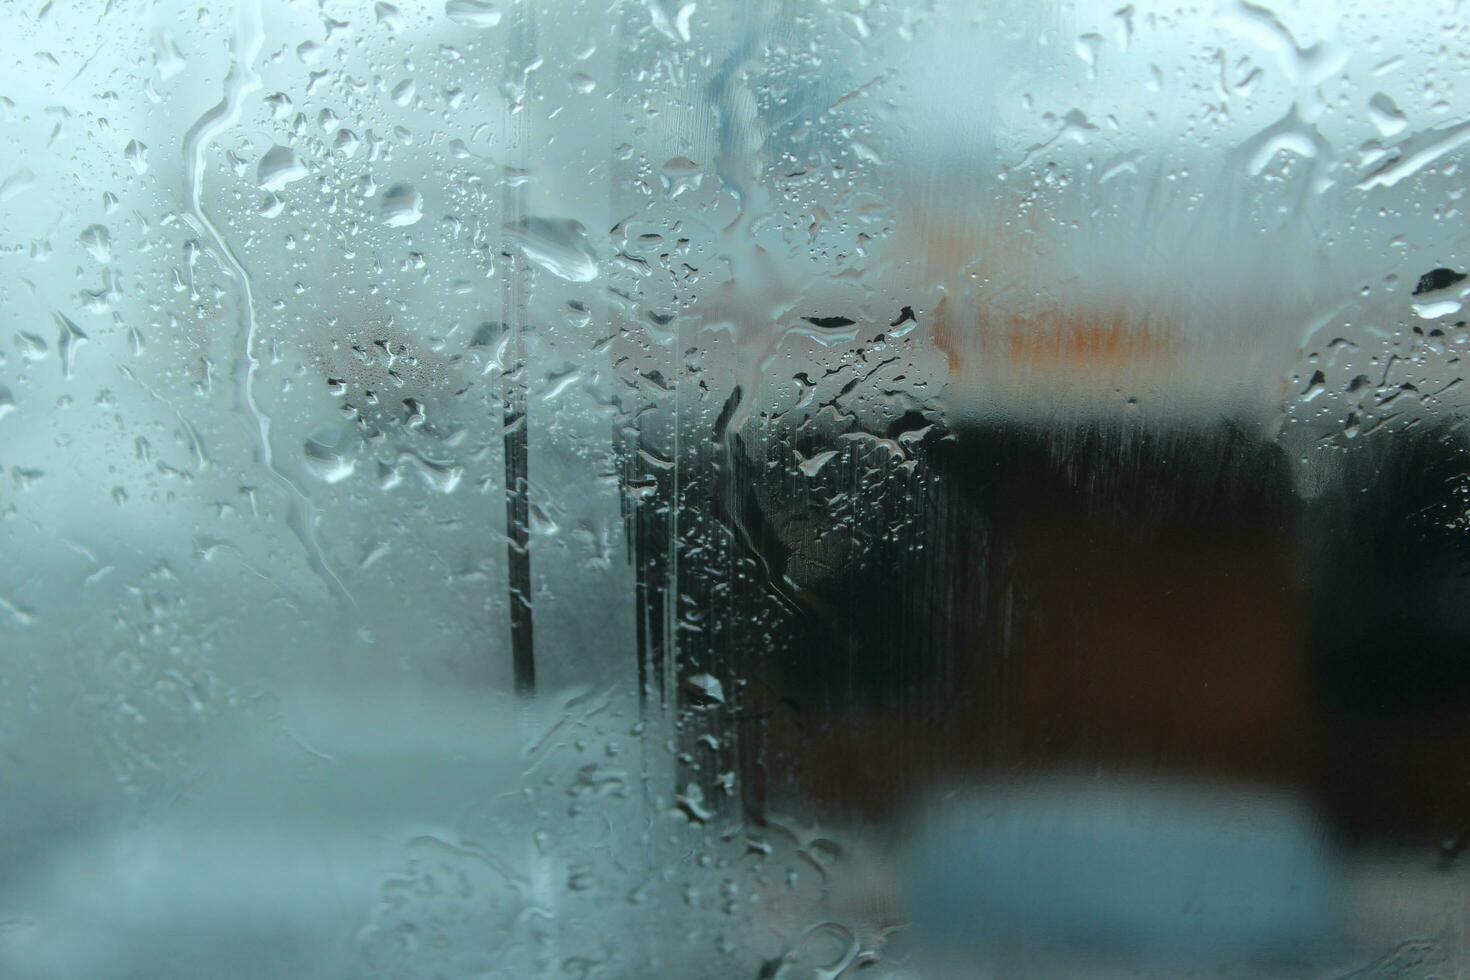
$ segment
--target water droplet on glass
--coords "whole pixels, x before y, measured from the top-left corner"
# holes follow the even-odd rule
[[[282,92],[277,92],[265,98],[264,103],[271,108],[273,118],[280,120],[288,116],[294,105],[289,96]]]
[[[559,533],[560,525],[539,505],[532,505],[529,510],[529,519],[531,533],[539,537],[549,537]]]
[[[17,626],[29,626],[34,624],[36,620],[36,614],[28,607],[0,595],[0,611],[4,611]]]
[[[280,191],[292,182],[307,176],[309,172],[293,149],[278,144],[271,147],[260,159],[257,169],[257,183],[261,188],[271,191]]]
[[[34,186],[36,179],[35,175],[31,170],[23,169],[12,174],[0,182],[0,202],[8,201],[20,196]]]
[[[355,460],[352,455],[358,440],[352,430],[345,428],[330,428],[317,431],[305,441],[304,452],[308,467],[314,476],[326,483],[335,484],[351,476],[355,468]]]
[[[15,345],[24,359],[30,362],[36,362],[45,358],[48,351],[48,346],[40,336],[29,332],[16,332],[15,337]]]
[[[446,5],[446,13],[450,20],[463,25],[478,28],[491,28],[499,24],[502,14],[498,6],[490,0],[450,0]]]
[[[808,477],[815,477],[825,465],[837,455],[837,450],[828,450],[816,454],[806,459],[800,459],[798,467],[802,474]]]
[[[1435,319],[1457,313],[1461,311],[1463,304],[1462,299],[1452,297],[1422,302],[1416,302],[1412,304],[1415,314],[1422,319]]]
[[[79,237],[80,244],[100,263],[106,264],[111,262],[110,241],[110,233],[106,227],[94,224],[85,228]]]
[[[1104,42],[1103,37],[1096,33],[1087,33],[1077,38],[1074,48],[1076,54],[1086,67],[1090,78],[1097,78],[1097,65],[1100,51]]]
[[[186,63],[184,58],[171,34],[163,30],[155,30],[152,37],[154,65],[162,81],[167,82],[185,69]]]
[[[702,790],[696,783],[689,783],[684,792],[675,795],[675,801],[681,811],[694,823],[701,824],[709,822],[714,816],[714,812],[705,805],[705,798]]]
[[[380,204],[381,221],[391,227],[402,227],[412,225],[421,220],[423,200],[421,194],[409,183],[398,183],[391,186],[384,191]]]
[[[134,138],[128,142],[124,149],[124,156],[137,174],[141,175],[146,173],[148,169],[147,155],[149,147]]]
[[[58,348],[60,353],[63,376],[70,379],[73,375],[74,362],[77,352],[89,339],[86,333],[81,330],[77,324],[61,313],[53,313],[58,329]]]
[[[525,256],[558,277],[575,282],[590,282],[598,276],[599,270],[597,259],[584,226],[576,220],[529,217],[507,225],[506,228]]]
[[[696,703],[711,705],[724,704],[725,698],[722,683],[718,678],[706,673],[691,675],[687,680],[686,687],[690,695],[694,698]]]
[[[1369,116],[1381,135],[1386,138],[1394,136],[1403,131],[1408,125],[1408,120],[1392,99],[1382,92],[1373,95],[1368,102]]]
[[[383,26],[391,33],[396,34],[402,30],[403,25],[401,13],[397,7],[392,4],[384,2],[377,2],[374,7],[376,22]]]
[[[405,452],[399,458],[399,463],[410,463],[426,487],[446,495],[454,492],[462,480],[464,471],[463,467],[451,461],[431,459],[418,454]]]
[[[676,0],[646,0],[651,22],[655,29],[671,41],[688,43],[691,39],[690,21],[697,5],[693,2],[681,3]]]

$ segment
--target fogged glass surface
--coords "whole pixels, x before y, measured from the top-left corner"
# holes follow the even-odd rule
[[[1470,13],[1453,0],[1132,0],[519,0],[241,0],[236,4],[24,1],[0,11],[0,977],[28,980],[468,978],[1454,977],[1470,965],[1470,443],[1465,386]]]

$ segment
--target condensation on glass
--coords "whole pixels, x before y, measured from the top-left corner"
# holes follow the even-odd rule
[[[1441,977],[1470,964],[1470,439],[1465,386],[1470,13],[1451,0],[914,0],[318,0],[23,2],[0,13],[0,976],[20,980],[445,978]]]

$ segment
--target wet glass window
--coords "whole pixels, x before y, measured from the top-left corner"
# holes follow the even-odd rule
[[[1470,965],[1470,393],[1462,383],[1469,346],[1470,11],[1450,0],[233,0],[17,0],[0,12],[0,976],[21,980],[443,980],[548,977],[588,980],[943,980],[974,977],[1448,978]]]

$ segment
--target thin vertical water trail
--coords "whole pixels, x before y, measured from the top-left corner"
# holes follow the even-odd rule
[[[651,438],[642,419],[635,419],[629,429],[633,434],[622,446],[626,454],[627,480],[622,496],[628,561],[634,568],[635,644],[635,677],[640,717],[645,726],[667,702],[665,671],[670,652],[666,646],[672,631],[662,628],[665,593],[676,585],[665,567],[675,538],[670,528],[674,508],[650,506],[626,489],[640,484],[646,475],[641,452]],[[620,81],[636,77],[643,65],[638,47],[627,42],[640,31],[645,11],[625,4],[618,15],[614,78]],[[635,186],[639,167],[633,156],[615,156],[608,165],[608,213],[621,214],[635,212],[641,203],[631,199],[628,188]],[[649,739],[644,739],[642,764],[644,806],[653,807],[648,745]],[[617,305],[607,305],[606,333],[612,336],[624,327]]]
[[[761,223],[775,211],[773,196],[762,174],[766,135],[753,78],[758,72],[757,60],[775,25],[785,26],[786,9],[770,3],[753,3],[747,7],[742,37],[709,84],[711,107],[717,118],[715,169],[723,186],[737,199],[737,214],[720,233],[721,258],[728,263],[731,279],[700,309],[708,323],[726,323],[735,345],[737,382],[716,426],[716,440],[724,444],[726,495],[741,492],[735,475],[744,471],[741,434],[754,415],[764,379],[769,376],[785,332],[779,323],[790,311],[800,287],[797,275],[781,265],[757,239]],[[739,515],[739,507],[726,506],[725,519],[758,560],[771,595],[790,610],[800,608]]]
[[[252,280],[247,269],[202,205],[207,150],[218,135],[239,123],[245,98],[261,88],[261,79],[254,66],[264,46],[261,0],[243,0],[239,10],[239,23],[232,44],[232,62],[224,80],[222,98],[193,124],[185,135],[183,151],[190,224],[209,241],[226,269],[239,285],[235,366],[237,408],[245,411],[255,438],[255,457],[286,494],[288,505],[286,523],[304,548],[310,568],[325,583],[332,596],[347,610],[356,605],[353,597],[327,563],[315,535],[315,509],[307,495],[275,461],[270,438],[270,417],[260,409],[254,393],[254,377],[259,364],[253,352],[257,327]]]
[[[527,360],[524,333],[528,302],[523,280],[532,263],[522,261],[515,247],[507,248],[502,285],[502,313],[508,334],[509,369],[502,375],[508,592],[513,676],[516,694],[529,699],[535,692],[534,628],[529,543],[529,449],[527,403]],[[525,217],[525,191],[520,181],[509,179],[512,169],[524,169],[526,130],[524,104],[512,103],[506,119],[508,142],[506,178],[502,186],[504,228],[517,228]],[[523,66],[534,57],[536,40],[529,7],[517,15],[514,31],[507,45],[506,76],[509,85],[524,84]]]
[[[728,264],[730,280],[699,307],[707,324],[728,324],[736,349],[738,379],[747,395],[737,407],[728,431],[738,435],[752,417],[762,381],[775,361],[783,334],[779,321],[789,312],[800,286],[797,276],[778,261],[757,239],[763,225],[776,210],[770,188],[762,177],[767,134],[757,95],[762,47],[785,23],[785,10],[772,3],[751,3],[745,10],[742,37],[710,82],[708,95],[717,121],[715,170],[723,187],[734,196],[738,208],[732,221],[720,231],[720,259]]]

